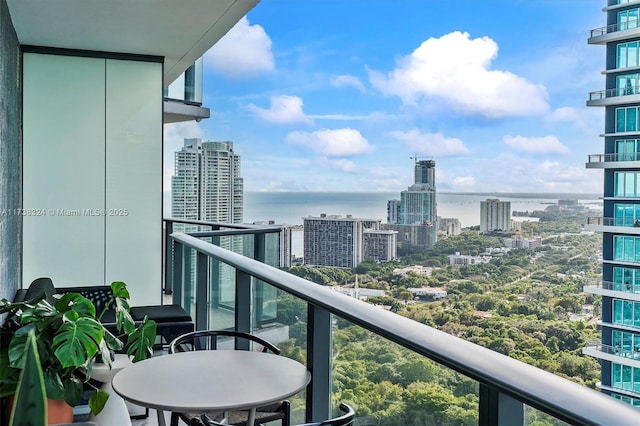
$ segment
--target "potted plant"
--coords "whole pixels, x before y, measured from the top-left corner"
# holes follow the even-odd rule
[[[0,331],[0,398],[14,394],[25,360],[25,349],[30,331],[34,333],[37,344],[38,355],[43,373],[47,397],[51,400],[63,400],[72,407],[80,403],[85,385],[89,383],[93,363],[100,359],[110,365],[111,360],[110,351],[125,351],[135,362],[151,357],[156,334],[156,322],[145,318],[137,327],[129,313],[129,294],[124,282],[113,282],[111,286],[118,336],[111,333],[99,320],[105,312],[97,313],[94,304],[87,298],[77,293],[67,293],[62,295],[51,305],[44,294],[29,301],[12,303],[4,299],[0,301],[0,315],[6,314],[6,319]],[[88,401],[91,413],[96,414],[102,410],[109,395],[97,388]]]

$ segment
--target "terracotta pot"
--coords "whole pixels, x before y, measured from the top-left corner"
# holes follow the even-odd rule
[[[47,398],[47,425],[71,423],[73,422],[73,408],[63,400],[56,400]],[[8,425],[13,405],[14,396],[8,396],[6,405],[7,411],[6,423]]]
[[[73,419],[73,408],[69,405],[63,400],[54,400],[47,398],[47,424],[72,423]]]

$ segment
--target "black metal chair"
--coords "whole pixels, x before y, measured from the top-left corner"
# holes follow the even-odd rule
[[[341,403],[339,407],[344,414],[338,417],[319,422],[302,424],[296,426],[349,426],[353,425],[354,420],[355,416],[355,411],[349,404]],[[200,418],[201,423],[206,426],[224,426],[225,424],[214,421],[205,414],[204,414]]]
[[[244,332],[225,330],[207,330],[187,333],[174,339],[169,346],[169,353],[176,353],[197,350],[216,350],[227,344],[226,349],[235,349],[239,341],[243,341],[249,345],[249,349],[264,352],[271,352],[277,355],[281,352],[279,348],[271,343],[257,336]],[[287,400],[257,408],[256,413],[255,426],[272,421],[281,420],[283,426],[290,426],[290,404]],[[204,413],[207,418],[212,421],[219,421],[226,416],[227,425],[246,425],[248,412],[244,411],[233,411],[227,412],[217,411]],[[188,425],[202,425],[201,417],[203,413],[172,413],[170,426],[177,426],[180,418]]]

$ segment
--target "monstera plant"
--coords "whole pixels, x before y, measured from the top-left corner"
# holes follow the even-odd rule
[[[92,364],[98,359],[110,365],[110,351],[125,351],[135,362],[151,357],[156,335],[156,323],[146,318],[137,326],[129,313],[129,293],[124,282],[112,282],[111,287],[116,319],[117,336],[113,334],[99,321],[104,312],[97,313],[94,304],[87,298],[77,293],[67,293],[62,295],[51,305],[44,294],[29,301],[12,303],[4,299],[0,301],[0,314],[6,314],[6,319],[0,331],[0,398],[14,394],[25,362],[25,348],[30,332],[34,335],[48,399],[65,401],[71,406],[79,405],[86,385],[90,386]],[[103,408],[109,395],[97,388],[88,401],[92,414],[98,414]]]

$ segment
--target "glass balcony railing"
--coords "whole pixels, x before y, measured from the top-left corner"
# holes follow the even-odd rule
[[[606,281],[603,281],[599,279],[588,279],[585,285],[584,284],[584,289],[593,288],[600,288],[606,290],[628,293],[640,294],[640,284],[626,283],[618,283]]]
[[[629,20],[625,22],[622,22],[609,25],[591,30],[590,33],[591,37],[596,37],[620,31],[628,30],[629,29],[638,28],[639,21],[637,20]]]
[[[222,311],[238,331],[281,334],[283,353],[306,364],[312,374],[312,380],[305,393],[291,401],[295,412],[304,422],[324,419],[338,400],[363,401],[362,407],[371,407],[368,412],[359,411],[358,416],[368,424],[455,424],[450,421],[453,415],[458,424],[523,425],[545,416],[552,417],[552,425],[560,421],[578,425],[615,424],[632,424],[638,420],[638,412],[632,407],[591,389],[407,318],[342,294],[201,239],[201,235],[174,233],[167,238],[167,263],[172,265],[167,281],[172,283],[174,301],[194,300],[193,312],[197,328],[218,327],[217,319]],[[363,374],[377,375],[381,380],[377,388],[363,389],[358,385]],[[273,322],[261,324],[256,321],[256,306],[277,314]],[[439,381],[443,371],[448,385],[455,383],[458,394],[448,395]],[[230,268],[229,282],[221,282],[220,265]],[[254,247],[265,247],[256,234]],[[224,291],[230,291],[224,303],[220,303]],[[396,420],[390,423],[381,417],[385,414]]]
[[[626,217],[621,217],[617,218],[611,217],[593,216],[595,217],[587,217],[587,225],[598,226],[612,226],[625,227],[640,228],[640,218]]]
[[[627,86],[623,88],[618,88],[608,89],[599,91],[589,92],[589,101],[594,101],[616,97],[632,95],[636,95],[640,94],[640,85],[636,85],[634,86]]]
[[[613,345],[609,345],[603,344],[597,340],[593,340],[585,342],[585,349],[589,349],[606,354],[609,354],[625,358],[628,358],[638,360],[640,359],[640,346]]]
[[[640,161],[640,153],[610,153],[606,154],[596,154],[588,155],[588,163],[618,162],[633,161]]]

